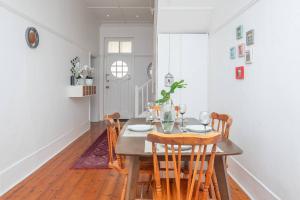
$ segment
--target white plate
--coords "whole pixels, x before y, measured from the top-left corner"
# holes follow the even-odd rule
[[[145,132],[150,131],[154,128],[153,127],[152,125],[140,124],[138,125],[128,125],[128,130],[138,132]]]
[[[212,127],[210,126],[206,126],[206,130],[204,125],[188,125],[185,127],[188,131],[200,133],[205,133],[205,131],[208,132],[212,130]]]

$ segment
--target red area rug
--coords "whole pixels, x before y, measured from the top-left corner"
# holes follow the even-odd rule
[[[99,137],[81,156],[75,163],[72,167],[72,169],[108,169],[109,154],[108,149],[107,132],[105,129],[105,132],[101,135]]]

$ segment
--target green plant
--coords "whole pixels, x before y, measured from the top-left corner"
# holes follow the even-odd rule
[[[188,85],[185,83],[184,84],[184,80],[179,80],[181,81],[177,81],[172,84],[169,91],[167,92],[166,90],[162,90],[161,93],[162,98],[161,98],[157,100],[156,99],[156,103],[160,104],[160,105],[165,103],[169,101],[171,98],[171,94],[173,94],[177,88],[178,89],[184,88]]]

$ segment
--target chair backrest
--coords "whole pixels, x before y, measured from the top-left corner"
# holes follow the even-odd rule
[[[123,157],[119,155],[115,155],[115,153],[116,145],[118,137],[116,123],[113,118],[106,117],[105,120],[105,121],[107,128],[108,145],[109,149],[109,165],[114,168],[120,169],[120,170],[124,168],[124,159]]]
[[[160,116],[160,106],[159,105],[155,105],[154,104],[153,109],[157,118],[158,117]]]
[[[107,118],[111,118],[116,122],[116,126],[115,124],[117,130],[117,134],[119,135],[121,130],[120,118],[120,114],[117,112],[115,112],[111,114],[106,116]]]
[[[230,130],[232,123],[232,119],[229,115],[225,114],[221,114],[214,112],[211,114],[212,123],[211,123],[213,130],[218,131],[222,133],[223,137],[228,138],[229,136]]]
[[[152,188],[156,191],[155,195],[158,200],[161,200],[163,196],[162,191],[162,181],[160,173],[158,154],[157,147],[158,143],[164,145],[164,157],[162,154],[167,166],[169,166],[169,162],[173,162],[174,169],[172,169],[175,178],[176,192],[176,199],[181,200],[181,192],[185,192],[183,200],[199,199],[200,186],[203,184],[203,192],[200,199],[207,199],[208,190],[213,172],[214,161],[216,150],[216,145],[221,139],[221,134],[218,132],[211,132],[205,135],[188,133],[182,134],[164,134],[153,132],[147,136],[147,140],[152,142],[153,161],[154,169],[155,188]],[[181,179],[182,145],[191,145],[191,152],[189,156],[189,166],[187,184],[180,186]],[[162,177],[166,180],[166,199],[171,199],[170,186],[170,169],[166,167],[164,173],[166,177]],[[205,170],[204,165],[208,153],[208,166]],[[200,181],[205,178],[204,184]],[[177,148],[175,151],[175,144]],[[173,198],[174,194],[172,194]]]

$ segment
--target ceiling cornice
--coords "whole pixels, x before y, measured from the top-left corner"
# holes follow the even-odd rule
[[[159,7],[158,10],[189,10],[204,11],[211,11],[215,8],[213,7],[208,6],[202,7],[204,6],[198,7],[200,6],[196,7],[182,7],[176,6],[168,7],[170,6],[167,6],[163,7]]]

